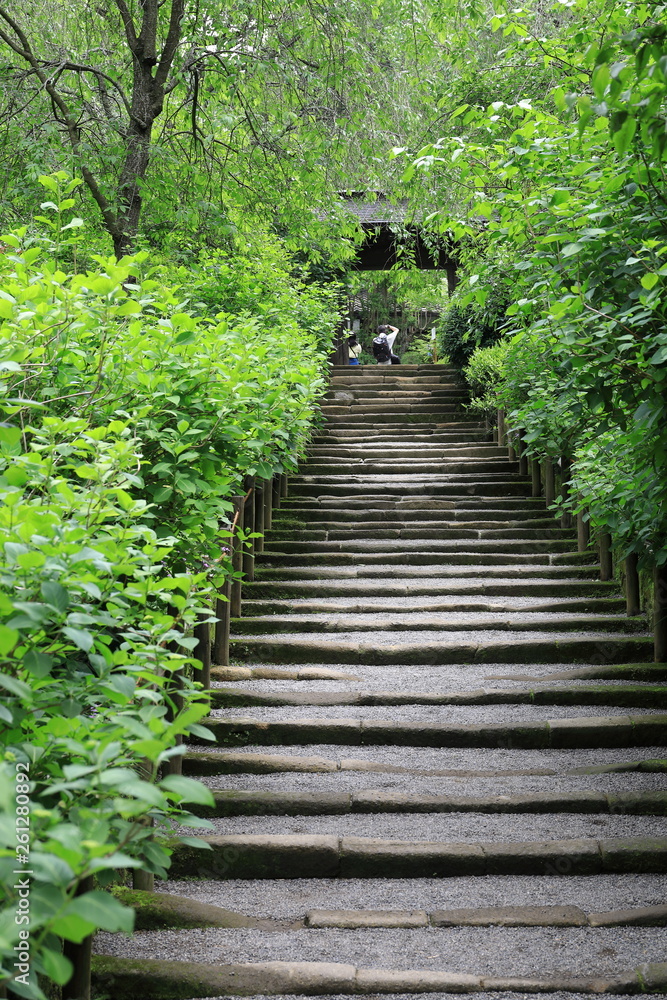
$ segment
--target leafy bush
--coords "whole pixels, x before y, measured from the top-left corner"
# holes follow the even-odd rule
[[[264,477],[293,467],[316,419],[328,329],[336,325],[330,299],[282,280],[273,305],[267,285],[262,315],[205,312],[196,286],[165,285],[145,253],[122,259],[98,257],[96,271],[68,272],[57,265],[76,245],[80,228],[67,222],[69,179],[61,175],[42,179],[58,200],[45,206],[48,235],[36,237],[33,225],[1,237],[7,251],[0,259],[0,540],[4,555],[0,569],[1,734],[0,794],[5,820],[0,826],[0,875],[5,893],[0,922],[1,982],[10,978],[18,996],[43,997],[34,979],[16,980],[15,950],[22,929],[15,921],[22,888],[13,872],[29,859],[31,969],[57,983],[67,982],[72,970],[59,941],[79,942],[96,928],[131,929],[132,913],[101,890],[118,868],[140,868],[164,876],[171,852],[159,829],[176,816],[180,825],[207,825],[187,812],[186,802],[211,803],[210,793],[199,783],[168,771],[180,737],[211,735],[199,722],[208,713],[208,699],[195,680],[193,623],[210,618],[210,601],[232,569],[228,557],[230,499],[249,473]],[[295,303],[302,305],[303,325],[293,316]],[[247,278],[237,297],[248,301]]]
[[[471,411],[484,414],[490,413],[498,408],[500,404],[500,391],[505,378],[507,361],[511,346],[509,340],[503,340],[489,347],[477,348],[471,356],[468,365],[464,368],[463,373],[469,386],[471,395],[471,401],[468,407]]]

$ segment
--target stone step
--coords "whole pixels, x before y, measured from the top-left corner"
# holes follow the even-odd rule
[[[230,640],[231,655],[243,661],[250,658],[257,662],[344,664],[450,664],[515,662],[517,657],[529,659],[534,662],[593,663],[603,654],[607,662],[650,661],[653,657],[653,639],[648,637],[625,638],[618,635],[601,633],[587,638],[572,638],[566,633],[538,633],[526,640],[520,632],[506,632],[498,639],[486,638],[481,642],[474,632],[422,633],[418,641],[412,641],[409,632],[391,632],[378,634],[375,642],[369,642],[365,633],[349,630],[345,638],[315,641],[310,633],[295,634],[276,637],[249,636]]]
[[[431,444],[435,447],[445,447],[475,443],[490,443],[490,435],[482,424],[473,425],[466,423],[462,428],[447,431],[420,427],[413,425],[402,429],[398,444]],[[357,428],[325,427],[311,439],[314,445],[333,446],[368,445],[369,447],[384,446],[390,450],[397,441],[396,435],[388,433],[380,425],[368,428]]]
[[[634,994],[641,991],[664,992],[667,988],[667,963],[647,963],[616,970],[605,975],[590,973],[593,950],[579,973],[542,974],[533,970],[528,976],[512,975],[494,976],[480,972],[464,974],[425,968],[380,968],[329,962],[296,962],[292,960],[225,962],[216,963],[175,961],[170,958],[151,959],[142,952],[139,960],[102,954],[93,956],[92,982],[95,988],[106,992],[112,984],[114,1000],[135,1000],[140,997],[150,1000],[185,1000],[197,993],[206,997],[253,996],[258,1000],[271,996],[300,995],[334,995],[342,1000],[361,994],[365,996],[390,994],[398,997],[423,993],[438,995],[445,1000],[463,992],[484,997],[498,993],[504,998],[528,993],[567,995],[574,1000],[591,993]],[[189,952],[201,945],[201,931],[184,931],[181,936]],[[247,952],[255,956],[263,941],[264,931],[246,931],[247,935],[257,935]],[[217,948],[209,944],[209,952],[228,957],[229,943],[219,939]],[[232,932],[219,930],[207,932],[219,938]],[[163,948],[166,954],[172,955],[173,951]]]
[[[416,552],[408,550],[392,551],[317,551],[298,554],[272,550],[267,545],[264,553],[256,558],[257,572],[261,576],[270,571],[276,576],[280,567],[318,568],[328,578],[345,579],[347,568],[364,567],[358,576],[376,577],[381,574],[371,572],[371,566],[395,567],[390,571],[396,576],[396,567],[400,566],[400,576],[434,576],[447,577],[457,574],[459,566],[461,576],[483,576],[487,567],[507,566],[508,570],[518,567],[526,578],[544,576],[543,566],[547,576],[598,579],[599,571],[595,565],[578,558],[579,553],[556,553],[476,552],[468,545],[461,543],[459,547],[470,551],[450,551],[444,559],[442,551],[431,552],[431,544]],[[490,576],[504,576],[501,572],[489,573]],[[510,571],[507,576],[518,575]],[[295,574],[285,573],[286,578]]]
[[[563,839],[550,841],[458,842],[399,841],[375,838],[288,834],[284,835],[243,834],[202,837],[211,849],[205,853],[186,844],[176,844],[172,856],[171,874],[176,877],[216,877],[225,879],[354,878],[406,878],[514,875],[557,876],[565,870],[570,875],[667,873],[667,838],[649,837]]]
[[[539,532],[537,538],[519,539],[492,536],[480,539],[479,532],[472,536],[460,535],[452,532],[452,536],[439,539],[406,536],[385,538],[372,535],[365,537],[341,532],[342,540],[330,540],[300,541],[273,539],[272,535],[267,536],[264,549],[269,556],[275,552],[290,553],[320,553],[324,556],[333,552],[348,552],[348,541],[354,539],[355,554],[360,557],[368,553],[392,553],[405,552],[415,556],[426,551],[434,554],[455,552],[461,555],[467,550],[471,555],[490,553],[500,554],[507,553],[529,554],[536,553],[570,553],[573,548],[572,538],[542,537],[546,532]]]
[[[410,580],[405,582],[394,580],[390,583],[383,583],[382,592],[387,597],[451,596],[458,594],[466,597],[473,594],[488,596],[501,596],[524,595],[553,597],[563,595],[597,596],[617,593],[615,585],[592,580],[544,579],[487,580],[483,578],[462,581],[458,587],[454,585],[455,581]],[[327,578],[299,579],[300,574],[296,572],[296,579],[259,580],[244,586],[249,597],[269,599],[276,597],[283,599],[330,595],[337,597],[343,594],[353,597],[363,597],[377,594],[377,585],[372,578],[335,580]]]
[[[465,612],[502,614],[506,612],[551,613],[624,614],[625,602],[620,598],[593,598],[584,596],[576,599],[564,598],[549,601],[530,598],[488,601],[481,597],[476,600],[472,599],[450,598],[446,600],[437,597],[421,599],[419,611],[431,613]],[[412,599],[374,597],[363,600],[338,596],[316,600],[244,600],[243,605],[243,618],[255,616],[283,616],[293,614],[309,615],[384,614],[401,614],[414,607]]]
[[[416,461],[428,458],[435,459],[469,457],[476,458],[503,458],[507,460],[507,450],[490,443],[456,445],[443,443],[435,444],[404,442],[389,445],[383,442],[373,445],[329,444],[314,444],[308,447],[308,457],[319,459],[327,459],[340,462],[346,457],[363,460],[375,457],[389,461],[397,461],[406,457]]]
[[[337,791],[353,784],[358,788],[377,787],[386,774],[393,788],[403,789],[402,781],[408,781],[407,791],[421,790],[429,794],[438,789],[460,792],[478,784],[480,789],[507,790],[526,787],[526,779],[537,780],[537,787],[553,790],[555,778],[560,782],[559,793],[569,792],[570,782],[593,784],[600,778],[624,776],[635,783],[638,779],[659,779],[662,784],[656,789],[654,780],[650,780],[650,790],[664,791],[663,775],[667,773],[667,760],[662,747],[619,750],[613,763],[599,763],[611,757],[609,748],[530,749],[509,747],[505,743],[480,755],[478,747],[444,749],[403,746],[398,764],[393,743],[368,747],[357,743],[357,757],[345,756],[344,745],[300,744],[309,753],[279,753],[265,751],[253,746],[235,751],[188,748],[183,760],[184,774],[221,778],[227,787],[234,775],[250,784],[249,775],[258,776],[259,787],[264,789],[273,776],[270,788],[284,788],[284,774],[296,775],[299,786],[311,791],[328,776],[326,787]],[[616,782],[614,792],[622,790]]]
[[[477,497],[466,494],[459,494],[445,499],[423,495],[404,497],[400,495],[389,497],[384,494],[374,493],[362,498],[353,496],[345,497],[342,503],[340,496],[293,497],[282,503],[275,513],[275,517],[290,516],[293,511],[301,515],[301,511],[323,511],[336,518],[351,516],[362,520],[376,512],[385,512],[394,516],[402,516],[404,511],[436,512],[436,516],[441,516],[443,512],[449,512],[455,517],[484,519],[487,512],[493,517],[550,517],[542,499],[528,496],[514,497]]]
[[[475,498],[485,497],[493,501],[496,497],[503,498],[516,497],[525,499],[529,491],[529,485],[523,477],[516,476],[512,479],[487,474],[478,476],[414,476],[395,481],[399,477],[359,476],[339,480],[335,477],[294,477],[290,482],[290,491],[293,498],[343,498],[347,500],[356,497],[371,505],[380,488],[385,500],[422,496],[426,490],[433,499],[459,497],[462,493]]]
[[[357,613],[346,611],[342,613],[310,614],[288,613],[279,617],[272,615],[237,618],[232,619],[232,636],[315,632],[319,633],[362,632],[459,632],[463,630],[479,632],[491,631],[530,632],[613,632],[634,633],[645,632],[647,625],[645,618],[629,618],[622,615],[608,616],[535,612],[530,609],[509,613],[458,612],[438,613],[431,610],[407,612],[403,610],[389,613],[376,608],[372,613]]]
[[[369,511],[361,520],[357,511],[335,511],[330,508],[293,508],[274,516],[271,537],[278,531],[293,529],[352,530],[372,524],[378,529],[396,529],[414,527],[482,530],[541,529],[561,530],[557,520],[545,512],[539,518],[539,511],[529,511],[520,515],[507,511],[495,511],[496,517],[478,517],[477,513],[469,511],[404,509],[399,508],[394,510],[387,509]]]
[[[297,721],[259,721],[253,717],[209,718],[206,723],[220,744],[229,746],[256,745],[307,745],[324,743],[351,746],[385,745],[419,747],[463,747],[492,748],[505,747],[529,749],[555,748],[664,746],[667,742],[667,715],[617,715],[555,719],[521,723],[475,724],[407,723],[368,721],[351,718],[328,719],[320,718]],[[194,738],[193,743],[209,743]]]
[[[455,458],[429,459],[399,460],[401,459],[385,460],[342,461],[338,460],[305,461],[300,468],[299,476],[349,477],[381,475],[385,474],[395,476],[403,474],[434,475],[483,474],[493,473],[518,474],[518,462],[509,463],[505,458],[473,458],[465,460]]]
[[[407,794],[380,790],[353,792],[318,792],[243,790],[213,790],[214,806],[193,805],[193,814],[204,817],[247,816],[276,816],[414,813],[551,814],[562,813],[661,816],[667,815],[667,791],[612,794],[591,791],[474,797]],[[667,926],[667,906],[664,906],[664,919]]]
[[[667,710],[667,686],[652,684],[640,684],[627,682],[623,684],[605,684],[549,687],[544,686],[533,689],[507,689],[489,688],[473,691],[428,692],[408,691],[370,691],[356,690],[334,691],[253,691],[242,688],[218,687],[210,692],[212,708],[247,706],[315,706],[358,705],[362,706],[467,705],[568,705],[634,707],[653,707]]]
[[[451,526],[429,522],[403,524],[396,522],[356,527],[344,525],[331,527],[324,525],[308,528],[275,528],[266,536],[265,549],[269,546],[283,547],[277,543],[288,541],[320,541],[324,542],[345,541],[406,539],[443,541],[452,540],[477,540],[481,541],[500,540],[518,541],[535,540],[549,541],[568,539],[570,549],[574,548],[572,530],[560,528],[552,522],[548,527],[535,528],[529,527],[496,527],[492,526],[474,527],[463,524]]]

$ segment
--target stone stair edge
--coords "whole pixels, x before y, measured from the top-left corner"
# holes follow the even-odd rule
[[[187,1000],[195,995],[200,997],[278,995],[337,995],[453,992],[458,993],[499,992],[516,992],[619,994],[667,991],[667,963],[649,963],[624,973],[607,976],[576,977],[570,976],[498,977],[440,972],[429,970],[369,969],[337,963],[270,962],[217,965],[172,961],[123,959],[97,954],[93,959],[93,982],[97,988],[111,993],[115,1000],[136,1000],[138,995],[150,1000]]]

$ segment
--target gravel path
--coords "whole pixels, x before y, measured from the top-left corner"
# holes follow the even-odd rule
[[[663,837],[667,823],[664,817],[611,814],[491,814],[463,812],[459,813],[374,813],[312,816],[246,816],[215,818],[211,820],[214,834],[302,834],[348,836],[408,841],[487,842],[555,841],[560,839],[623,837]]]
[[[306,719],[360,719],[370,721],[385,721],[413,725],[438,723],[448,725],[514,724],[522,722],[539,722],[551,719],[584,718],[595,716],[651,715],[654,711],[649,708],[607,706],[551,705],[503,705],[426,705],[374,706],[352,705],[318,706],[254,706],[235,708],[216,709],[211,712],[211,717],[233,719],[240,718],[264,721],[298,721]]]
[[[547,975],[561,973],[587,975],[593,967],[602,975],[631,969],[643,962],[662,960],[667,946],[667,929],[643,928],[602,928],[592,934],[588,928],[457,928],[423,928],[417,933],[410,929],[315,930],[309,929],[280,933],[241,929],[202,929],[137,933],[132,940],[100,933],[95,946],[100,952],[136,958],[154,957],[172,961],[176,954],[188,961],[227,963],[251,961],[293,961],[296,953],[300,961],[345,963],[368,968],[429,969],[492,975]]]

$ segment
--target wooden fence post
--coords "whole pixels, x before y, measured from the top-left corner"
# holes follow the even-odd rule
[[[541,468],[539,460],[535,459],[530,459],[531,483],[531,496],[536,499],[542,495],[541,478]]]
[[[555,473],[553,461],[548,457],[543,463],[544,487],[545,503],[548,508],[552,505],[555,499]]]
[[[255,529],[255,507],[254,488],[255,476],[246,476],[244,483],[244,487],[246,490],[246,497],[243,510],[243,528],[246,533],[252,533]],[[246,542],[243,547],[243,557],[242,562],[244,581],[249,582],[254,579],[254,539],[249,542]]]
[[[79,943],[64,940],[63,953],[73,964],[73,973],[70,979],[62,988],[62,1000],[90,1000],[91,992],[91,968],[93,935],[89,935]],[[75,894],[79,896],[94,889],[94,876],[89,876],[81,880]]]
[[[584,519],[584,513],[581,511],[576,514],[577,534],[577,548],[578,552],[586,552],[589,546],[590,534],[589,522]]]
[[[526,446],[520,431],[518,431],[517,444],[517,450],[519,461],[519,474],[523,476],[527,476],[529,471],[529,463],[526,451]]]
[[[265,502],[264,504],[265,481],[256,479],[254,489],[254,530],[262,536],[254,540],[254,550],[255,554],[261,554],[264,550],[264,533],[265,529],[264,520]]]
[[[273,478],[272,491],[273,507],[274,511],[279,509],[281,504],[282,476],[279,474],[275,474]]]
[[[227,579],[224,584],[216,601],[216,618],[214,640],[212,655],[212,660],[216,665],[225,666],[229,665],[229,647],[231,596],[231,580]]]
[[[264,527],[266,531],[270,530],[272,526],[273,500],[273,495],[274,477],[273,477],[265,481],[264,492]]]
[[[667,663],[667,564],[655,567],[654,574],[654,661],[660,663]]]
[[[506,434],[504,410],[498,408],[497,415],[497,443],[500,448],[506,445]]]
[[[561,459],[561,497],[564,502],[568,500],[569,494],[569,487],[571,475],[571,462],[569,457],[563,456]],[[570,512],[564,509],[560,520],[561,528],[568,529],[572,527],[572,520]]]
[[[610,533],[604,531],[599,533],[598,541],[600,566],[600,581],[610,581],[613,576],[612,551],[612,541]]]
[[[287,498],[288,494],[288,475],[284,472],[280,477],[280,493],[281,499]]]
[[[243,526],[243,518],[244,496],[233,496],[232,500],[234,507],[233,525],[237,525],[231,540],[232,548],[232,568],[233,576],[230,591],[230,617],[241,617],[241,602],[242,580],[241,575],[243,567],[243,549],[237,533],[238,529]]]
[[[201,683],[205,690],[210,689],[211,649],[210,627],[210,622],[200,620],[194,629],[194,634],[198,641],[193,654],[202,664],[201,669],[196,672],[199,676],[195,678]]]
[[[640,615],[641,611],[639,576],[637,567],[638,561],[638,557],[637,553],[630,553],[625,560],[625,582],[626,612],[629,617]]]

